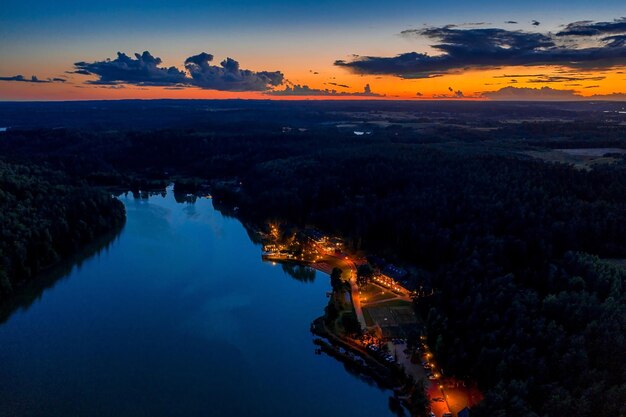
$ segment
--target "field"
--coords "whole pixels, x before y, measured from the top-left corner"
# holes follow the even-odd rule
[[[532,150],[523,152],[523,154],[549,162],[556,162],[570,164],[580,169],[590,170],[594,165],[605,164],[612,164],[620,160],[618,155],[623,155],[626,151],[622,149],[614,148],[576,148],[572,149]]]

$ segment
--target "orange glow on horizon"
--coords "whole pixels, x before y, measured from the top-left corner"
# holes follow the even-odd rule
[[[373,92],[382,96],[336,95],[320,95],[306,96],[302,95],[284,96],[272,95],[261,92],[228,92],[187,87],[182,89],[170,89],[163,87],[145,87],[126,85],[115,88],[84,84],[85,78],[73,77],[65,83],[35,84],[19,82],[0,82],[0,100],[91,100],[124,99],[252,99],[275,100],[410,100],[449,99],[484,100],[482,92],[495,91],[505,87],[528,88],[538,89],[546,86],[558,90],[574,90],[580,97],[589,97],[595,94],[604,95],[615,93],[626,93],[626,77],[624,68],[602,71],[576,73],[556,67],[508,67],[499,69],[481,70],[472,70],[425,79],[404,79],[392,76],[361,76],[336,69],[336,76],[330,77],[313,73],[301,68],[286,77],[295,84],[306,85],[313,89],[352,93],[361,93],[367,83]],[[561,76],[565,74],[578,80],[555,82],[542,82],[538,74],[545,74],[544,77]],[[463,92],[462,97],[454,97],[457,91]],[[502,78],[506,75],[519,75],[520,77]],[[332,85],[332,83],[350,86],[348,88]]]

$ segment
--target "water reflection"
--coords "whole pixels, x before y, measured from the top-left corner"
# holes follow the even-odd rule
[[[85,260],[99,256],[102,252],[106,252],[114,241],[117,239],[122,227],[100,237],[73,256],[62,261],[49,269],[42,272],[35,279],[31,279],[16,287],[11,297],[4,300],[0,304],[0,325],[10,318],[11,315],[18,310],[27,311],[32,304],[41,299],[45,291],[54,287],[58,281],[68,277],[73,270],[79,270]]]
[[[323,313],[330,284],[327,276],[315,278],[318,272],[296,265],[278,268],[261,261],[261,252],[252,229],[214,209],[212,200],[198,198],[194,202],[178,199],[170,191],[163,197],[160,191],[118,194],[127,208],[127,223],[121,233],[58,274],[61,280],[38,281],[39,289],[7,311],[0,333],[0,416],[35,416],[48,417],[74,415],[133,417],[143,415],[157,416],[312,417],[336,415],[381,417],[390,415],[388,399],[390,392],[364,382],[359,372],[350,373],[334,358],[316,354],[309,324]]]
[[[284,272],[288,275],[297,280],[301,282],[313,282],[316,276],[316,272],[313,268],[303,265],[292,263],[281,263],[281,267]]]

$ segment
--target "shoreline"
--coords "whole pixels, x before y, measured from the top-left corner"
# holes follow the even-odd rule
[[[411,391],[417,388],[408,375],[398,367],[393,364],[385,364],[375,358],[364,349],[354,343],[349,339],[329,330],[324,321],[325,316],[320,316],[311,323],[311,333],[319,337],[314,340],[314,344],[320,346],[321,351],[325,353],[346,365],[354,368],[364,375],[373,379],[380,388],[390,390],[393,394],[390,399],[394,399],[410,413],[412,408],[415,404],[411,401]]]

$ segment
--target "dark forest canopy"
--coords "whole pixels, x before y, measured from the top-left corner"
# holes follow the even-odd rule
[[[171,129],[150,131],[16,130],[6,132],[0,142],[0,154],[10,159],[66,172],[70,178],[85,178],[92,184],[139,188],[176,181],[176,188],[188,192],[210,183],[213,197],[240,207],[237,215],[256,223],[277,219],[297,225],[311,224],[346,237],[352,248],[375,252],[399,262],[415,265],[425,272],[418,278],[436,289],[436,295],[416,306],[428,322],[429,339],[446,373],[477,381],[485,394],[485,402],[472,412],[484,416],[621,416],[626,414],[626,369],[623,358],[626,351],[626,293],[624,269],[609,265],[607,259],[626,258],[626,160],[618,154],[612,163],[581,169],[561,163],[550,163],[528,157],[519,151],[549,139],[551,148],[573,143],[582,148],[608,145],[626,148],[620,125],[605,131],[593,117],[579,122],[500,125],[497,131],[467,130],[447,125],[429,134],[393,127],[377,129],[371,136],[360,136],[323,124],[287,131],[264,123],[216,129]],[[495,140],[505,131],[507,139]],[[491,125],[490,119],[475,123]]]
[[[0,161],[0,301],[9,297],[20,283],[34,278],[38,273],[80,250],[84,246],[103,234],[121,227],[125,218],[124,208],[122,204],[107,193],[70,178],[63,173],[42,168],[35,165],[12,164]]]

